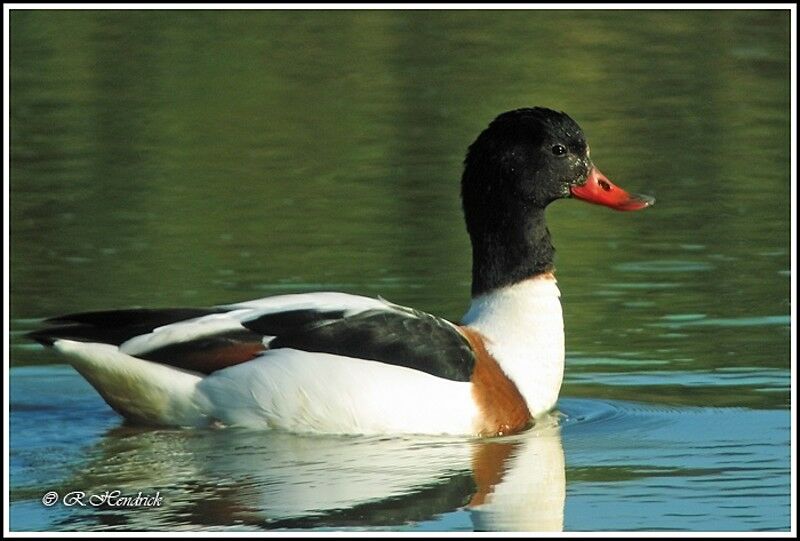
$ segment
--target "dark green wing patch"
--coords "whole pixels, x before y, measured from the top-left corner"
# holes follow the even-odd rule
[[[293,326],[283,324],[280,320],[281,313],[272,314],[242,323],[249,329],[275,338],[268,343],[268,349],[292,348],[305,351],[331,354],[376,361],[417,370],[439,377],[457,381],[470,381],[475,361],[474,354],[466,339],[448,322],[426,313],[405,308],[386,305],[387,309],[372,309],[349,316],[338,313],[307,310],[316,314],[298,314],[297,311],[284,313],[289,320],[303,323]],[[262,319],[268,316],[269,325]]]

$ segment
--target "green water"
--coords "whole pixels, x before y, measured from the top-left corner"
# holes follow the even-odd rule
[[[787,11],[11,11],[10,346],[10,526],[12,530],[272,529],[535,530],[785,530],[789,528],[790,352],[790,19]],[[495,115],[510,108],[540,104],[566,111],[582,125],[599,168],[623,188],[656,195],[657,206],[641,213],[618,213],[568,200],[548,208],[565,316],[568,369],[557,412],[546,426],[513,439],[494,442],[306,437],[272,433],[145,430],[126,426],[69,366],[22,336],[44,317],[82,310],[142,306],[205,306],[285,293],[332,290],[383,297],[457,320],[469,301],[470,253],[457,195],[464,149]],[[42,505],[45,491],[118,489],[164,494],[165,505],[157,509],[98,509]],[[483,487],[476,464],[491,463],[494,481]]]

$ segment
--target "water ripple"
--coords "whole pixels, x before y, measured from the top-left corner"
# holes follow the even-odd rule
[[[685,260],[647,260],[643,261],[629,262],[614,265],[614,269],[621,272],[642,273],[674,273],[697,272],[703,272],[713,270],[714,266],[708,263],[704,262]]]

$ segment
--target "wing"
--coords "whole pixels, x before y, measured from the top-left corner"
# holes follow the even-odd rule
[[[337,293],[311,293],[271,297],[254,301],[206,309],[130,310],[74,314],[48,320],[59,325],[31,333],[31,337],[47,345],[61,338],[118,345],[121,352],[140,358],[206,374],[253,359],[265,351],[286,348],[368,360],[410,368],[455,381],[470,381],[476,357],[468,341],[452,323],[432,315],[377,299]]]
[[[118,345],[134,337],[149,333],[158,327],[225,311],[221,309],[176,308],[172,309],[136,309],[75,313],[47,319],[45,323],[52,326],[32,332],[27,336],[45,345],[51,345],[55,339],[62,338],[80,341],[92,341]]]
[[[383,307],[369,309],[352,315],[327,313],[317,320],[316,315],[302,314],[268,314],[243,321],[244,326],[250,330],[266,336],[275,336],[268,343],[269,349],[290,348],[313,352],[326,353],[380,362],[410,368],[455,381],[469,381],[475,361],[473,352],[467,340],[450,322],[426,313],[395,305],[384,303]],[[308,323],[297,325],[286,325],[285,315],[300,320],[308,317]]]

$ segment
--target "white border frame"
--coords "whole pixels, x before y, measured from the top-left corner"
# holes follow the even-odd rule
[[[625,4],[616,3],[598,4],[585,3],[559,4],[480,3],[474,4],[418,3],[325,4],[321,3],[289,4],[145,4],[139,3],[111,4],[10,3],[3,6],[3,37],[4,62],[3,69],[4,107],[3,130],[3,325],[4,336],[3,420],[4,432],[3,451],[4,455],[3,488],[5,496],[3,510],[3,537],[107,537],[110,533],[98,532],[9,532],[9,402],[10,338],[9,213],[10,139],[9,134],[10,104],[9,56],[10,52],[9,12],[14,9],[107,10],[139,9],[156,10],[225,9],[248,10],[252,9],[297,10],[381,9],[480,10],[486,9],[499,10],[568,10],[591,9],[648,10],[656,9],[707,10],[742,9],[791,11],[791,279],[791,342],[791,358],[797,360],[797,185],[797,5],[780,3],[699,4],[689,3]],[[797,444],[797,363],[791,363],[791,528],[789,532],[631,532],[561,532],[560,537],[612,537],[616,538],[663,537],[781,537],[794,538],[797,534],[797,481],[796,476]],[[114,537],[280,537],[507,537],[554,536],[552,534],[488,532],[260,532],[163,532],[113,532]]]

